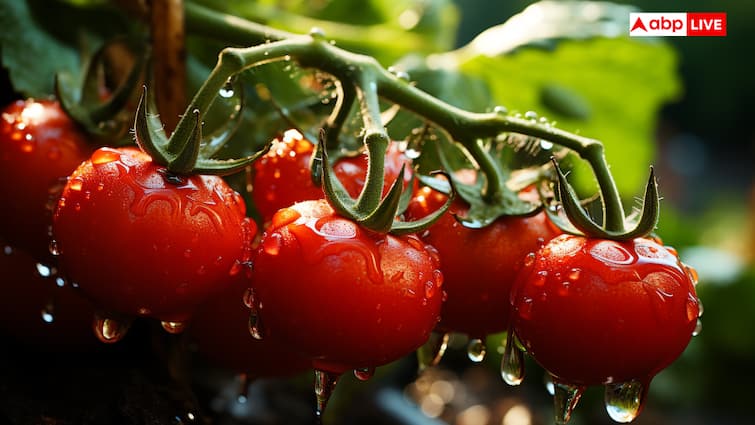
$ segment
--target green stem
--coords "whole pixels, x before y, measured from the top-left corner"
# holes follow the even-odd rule
[[[204,33],[237,35],[238,40],[280,40],[244,49],[227,48],[221,53],[219,62],[193,100],[188,109],[204,111],[228,78],[244,69],[267,62],[287,58],[295,59],[302,67],[316,68],[331,74],[345,85],[354,84],[363,110],[367,139],[373,134],[385,135],[385,130],[380,123],[378,96],[416,114],[431,123],[446,130],[453,138],[473,153],[488,181],[502,184],[497,167],[483,166],[487,160],[479,151],[476,140],[493,137],[506,132],[517,133],[548,140],[576,152],[590,164],[598,182],[605,208],[605,225],[608,230],[621,231],[624,227],[624,213],[618,190],[609,170],[601,142],[530,120],[492,112],[478,113],[463,110],[434,97],[390,73],[371,57],[346,51],[330,44],[321,37],[299,36],[273,30],[234,17],[213,12],[189,3],[187,7],[187,24],[193,29],[201,28]],[[179,123],[175,134],[191,131],[191,120],[186,113]],[[377,176],[378,161],[382,161],[382,156],[369,159],[374,168],[368,181],[378,180],[382,186],[382,176]]]

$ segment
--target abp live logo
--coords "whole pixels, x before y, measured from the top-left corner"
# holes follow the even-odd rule
[[[661,36],[726,36],[726,13],[718,12],[714,13],[630,13],[630,20],[629,35],[636,37]]]

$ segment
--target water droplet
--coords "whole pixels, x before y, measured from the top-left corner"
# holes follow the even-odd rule
[[[55,283],[57,287],[65,287],[65,286],[67,282],[65,278],[60,276],[57,276],[55,279]]]
[[[354,376],[361,381],[365,381],[369,380],[373,376],[375,372],[375,368],[363,368],[355,369],[354,372]]]
[[[94,165],[101,165],[109,163],[121,159],[121,153],[115,149],[109,148],[101,148],[94,151],[90,159]]]
[[[704,312],[704,309],[702,301],[698,298],[697,300],[698,310],[698,318],[702,317]]]
[[[161,321],[161,325],[166,332],[173,334],[179,334],[183,332],[186,327],[186,322],[165,321]]]
[[[548,271],[542,270],[537,272],[534,279],[532,284],[537,287],[542,287],[545,283],[547,279],[548,275]]]
[[[552,396],[556,395],[555,394],[555,386],[553,378],[549,373],[545,373],[543,378],[543,382],[547,392]]]
[[[553,148],[553,143],[549,141],[543,140],[541,140],[540,143],[540,148],[543,150],[549,150]]]
[[[692,282],[693,286],[697,286],[699,277],[696,269],[695,268],[685,264],[684,268],[687,275],[691,282]]]
[[[430,298],[431,298],[435,295],[436,291],[436,286],[435,282],[431,281],[427,281],[425,284],[425,297],[429,299]]]
[[[572,268],[568,275],[568,279],[573,282],[578,280],[580,276],[581,272],[581,269],[577,268]]]
[[[54,303],[53,301],[49,301],[43,308],[41,311],[41,317],[44,322],[48,324],[52,323],[55,321],[54,310]]]
[[[643,405],[646,393],[644,384],[636,380],[633,380],[628,382],[612,384],[607,384],[605,388],[605,406],[609,415],[614,421],[622,423],[628,423],[635,419],[639,414]]]
[[[262,323],[261,317],[256,307],[250,307],[250,313],[248,323],[248,328],[251,336],[256,340],[263,340]]]
[[[493,112],[497,113],[495,114],[505,115],[509,112],[507,108],[503,106],[496,106],[493,108]]]
[[[444,277],[441,271],[437,269],[436,268],[433,272],[433,277],[436,288],[442,288],[444,281]]]
[[[562,383],[555,379],[553,380],[554,390],[554,418],[556,424],[565,424],[569,421],[572,412],[577,405],[584,391],[585,387]]]
[[[44,278],[48,278],[53,275],[56,271],[54,267],[49,266],[42,263],[36,263],[36,270],[39,276],[43,277]]]
[[[59,256],[61,253],[59,246],[56,240],[52,239],[49,244],[48,248],[51,255],[55,256]]]
[[[526,111],[524,115],[525,118],[531,120],[535,120],[538,118],[538,114],[536,112],[532,111]]]
[[[529,252],[525,257],[524,262],[524,266],[526,267],[530,267],[534,265],[536,257],[536,254],[533,252]]]
[[[309,34],[312,38],[317,39],[324,39],[325,37],[325,33],[323,29],[319,27],[314,27],[310,29]]]
[[[317,369],[314,372],[314,388],[316,399],[316,413],[318,420],[321,420],[328,402],[336,386],[339,376],[340,375]]]
[[[506,339],[506,343],[501,362],[501,374],[504,381],[508,384],[513,386],[520,385],[524,378],[524,353],[516,345],[514,341],[516,337],[510,331]]]
[[[419,366],[418,365],[419,372],[425,370],[426,368],[436,366],[442,358],[447,348],[450,335],[447,333],[431,332],[427,342],[420,347],[416,352]]]
[[[282,236],[278,233],[273,233],[263,240],[262,245],[264,252],[268,254],[273,256],[278,255],[282,246]]]
[[[101,342],[108,343],[114,343],[120,341],[126,334],[131,324],[130,320],[126,320],[106,317],[96,313],[94,321],[94,330],[97,337]]]
[[[5,245],[3,248],[3,253],[6,255],[12,255],[14,251],[14,249],[13,247],[9,245]]]
[[[701,333],[702,329],[702,322],[700,318],[698,318],[696,322],[696,325],[692,333],[692,336],[697,336]]]
[[[486,353],[486,346],[483,340],[478,338],[475,338],[470,340],[467,346],[467,354],[469,359],[474,362],[478,363],[484,360]]]
[[[235,93],[232,82],[231,81],[227,81],[224,86],[220,89],[218,94],[223,98],[227,99],[232,97],[236,94]]]

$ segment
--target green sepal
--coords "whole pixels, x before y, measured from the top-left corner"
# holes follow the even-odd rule
[[[549,215],[555,224],[568,233],[580,233],[588,237],[592,237],[616,240],[629,240],[639,237],[647,236],[655,229],[659,216],[660,203],[657,190],[657,184],[652,167],[649,179],[646,186],[643,207],[636,220],[627,220],[625,225],[632,225],[631,230],[611,231],[607,230],[593,220],[584,209],[574,189],[568,182],[557,162],[553,160],[557,176],[557,188],[564,213],[572,226],[563,226],[563,221],[548,208]]]
[[[142,94],[137,105],[135,116],[134,128],[135,140],[140,149],[150,155],[155,163],[165,166],[169,165],[169,154],[164,148],[168,143],[168,139],[164,131],[163,125],[156,112],[156,108],[154,96],[148,90],[144,85]]]
[[[447,196],[446,202],[436,210],[424,217],[420,219],[409,222],[394,220],[393,224],[391,228],[391,233],[397,235],[401,235],[422,232],[431,226],[447,212],[455,199],[456,193],[449,184],[446,187],[448,191],[443,191]],[[441,182],[444,180],[429,177],[427,178],[436,181]],[[444,174],[449,179],[448,175],[444,172],[436,172],[433,174]],[[420,181],[424,181],[423,178],[425,176],[420,176]],[[412,187],[413,182],[410,182],[410,187]]]
[[[199,154],[199,158],[210,158],[217,154],[220,150],[228,142],[238,129],[243,121],[244,89],[242,82],[237,79],[231,85],[234,93],[238,93],[236,97],[238,103],[237,110],[231,115],[226,123],[219,128],[209,134],[204,134]],[[218,98],[217,98],[209,108],[209,114],[213,113],[213,107]],[[206,113],[205,120],[207,119]]]
[[[331,171],[331,167],[327,150],[325,132],[321,130],[319,140],[320,150],[322,158],[321,165],[322,185],[328,201],[331,206],[338,214],[348,218],[357,219],[354,215],[353,208],[355,201],[346,190],[341,182]]]
[[[136,142],[141,149],[152,157],[154,162],[164,166],[172,173],[181,174],[229,175],[242,170],[268,151],[271,145],[267,144],[259,151],[247,157],[231,159],[215,159],[204,157],[201,147],[207,145],[202,143],[202,115],[198,109],[192,111],[194,118],[192,128],[188,138],[183,141],[174,141],[172,145],[165,133],[158,114],[154,112],[156,109],[154,96],[145,86],[137,106],[134,128]],[[169,146],[178,152],[169,151]]]
[[[372,212],[364,217],[358,220],[359,223],[370,229],[381,233],[385,233],[391,231],[394,219],[398,214],[399,206],[402,198],[403,184],[405,169],[405,165],[402,165],[399,174],[386,195]]]
[[[482,196],[483,190],[484,175],[478,170],[475,182],[471,184],[463,183],[451,173],[447,175],[448,182],[444,184],[430,183],[430,179],[422,179],[424,183],[444,193],[449,193],[450,189],[458,194],[460,198],[470,206],[467,212],[464,216],[455,215],[456,219],[466,227],[473,228],[481,228],[489,225],[499,218],[505,216],[530,216],[535,214],[541,209],[541,205],[527,202],[519,198],[518,194],[508,188],[506,184],[500,184],[498,194],[494,202],[489,202]],[[453,170],[443,149],[439,143],[437,147],[439,161],[445,170]],[[503,170],[505,176],[510,174],[507,170]],[[446,146],[451,146],[449,142]]]

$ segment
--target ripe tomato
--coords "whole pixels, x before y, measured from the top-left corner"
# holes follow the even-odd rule
[[[698,318],[699,304],[690,272],[679,260],[673,251],[650,239],[640,238],[625,242],[588,238],[571,235],[562,235],[553,239],[530,258],[518,278],[512,293],[512,331],[536,361],[560,381],[576,385],[588,385],[625,382],[635,380],[645,383],[679,356],[690,340]]]
[[[277,343],[269,339],[257,340],[252,337],[249,330],[250,308],[244,304],[244,296],[248,288],[247,279],[237,279],[232,285],[222,292],[211,297],[200,305],[190,324],[189,331],[196,341],[199,354],[214,364],[243,374],[252,379],[291,376],[310,369],[310,361],[294,353],[289,346]]]
[[[44,277],[38,272],[36,259],[21,249],[11,247],[0,240],[0,275],[0,289],[4,295],[0,299],[0,332],[4,337],[6,349],[12,347],[5,338],[10,338],[28,347],[53,352],[81,352],[92,348],[98,343],[91,329],[94,316],[94,310],[89,302],[83,298],[65,281],[57,280],[55,276]]]
[[[87,157],[89,152],[86,137],[64,112],[55,100],[17,100],[3,109],[0,121],[0,182],[0,198],[7,200],[0,210],[0,235],[11,245],[25,249],[40,260],[48,259],[49,229],[51,222],[51,213],[48,204],[50,197],[55,194],[55,187]]]
[[[268,222],[276,211],[303,200],[316,200],[324,197],[323,190],[313,184],[310,175],[310,162],[314,146],[295,130],[288,130],[281,140],[274,141],[270,151],[254,163],[255,171],[252,194],[255,205],[264,222]],[[366,154],[361,156],[343,158],[336,162],[333,167],[336,175],[352,197],[356,197],[364,186],[368,161]],[[405,156],[396,143],[392,143],[388,149],[384,166],[385,183],[384,195],[398,176],[402,165],[406,164],[405,175],[405,187],[411,179],[411,160]]]
[[[252,230],[242,198],[217,176],[175,176],[153,162],[148,155],[134,148],[101,148],[94,152],[90,159],[81,164],[70,177],[56,208],[52,227],[63,270],[98,307],[106,312],[154,317],[166,322],[183,322],[189,318],[193,309],[209,295],[221,290],[230,284],[234,275],[241,272],[249,258]]]
[[[560,232],[542,212],[532,217],[502,217],[490,225],[480,229],[466,228],[454,218],[454,214],[464,215],[469,207],[465,202],[457,198],[447,212],[422,235],[423,240],[438,250],[448,300],[443,305],[438,330],[445,332],[460,332],[481,340],[488,334],[507,331],[509,323],[509,300],[511,287],[527,254],[533,252]],[[412,219],[419,219],[436,210],[447,201],[446,195],[423,186],[408,205],[406,216]]]
[[[300,202],[276,213],[257,250],[252,275],[253,309],[257,312],[263,337],[283,342],[311,360],[315,369],[338,374],[350,369],[377,367],[400,358],[422,345],[436,325],[440,313],[442,279],[437,267],[437,260],[415,236],[400,237],[372,233],[362,229],[353,222],[336,214],[325,200]]]

